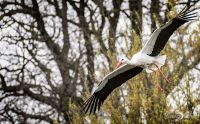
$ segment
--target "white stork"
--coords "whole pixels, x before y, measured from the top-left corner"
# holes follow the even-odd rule
[[[121,85],[128,80],[140,73],[145,68],[147,73],[150,73],[155,71],[164,65],[166,59],[166,55],[160,56],[158,56],[161,51],[164,47],[170,37],[176,29],[185,23],[192,20],[196,19],[197,15],[196,16],[197,12],[192,11],[195,9],[190,10],[191,6],[189,5],[188,5],[174,18],[167,22],[166,24],[155,30],[151,36],[150,40],[146,43],[142,49],[131,58],[131,60],[125,59],[121,59],[118,63],[115,70],[105,76],[98,86],[98,87],[90,98],[84,103],[83,108],[84,113],[90,112],[88,113],[95,113],[95,111],[100,109],[100,107],[103,103],[107,97],[113,90]],[[161,73],[167,81],[168,82],[170,82],[165,76]],[[120,67],[121,64],[125,64],[121,66]],[[156,65],[154,66],[151,65]]]

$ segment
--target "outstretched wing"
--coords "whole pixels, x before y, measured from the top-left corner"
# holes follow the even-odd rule
[[[147,41],[147,42],[141,51],[151,56],[157,56],[159,54],[166,44],[168,40],[175,30],[182,25],[187,22],[193,20],[197,17],[197,12],[194,12],[195,9],[192,9],[191,11],[191,6],[189,5],[190,6],[186,6],[176,17],[169,21],[164,25],[158,29],[155,30],[152,35],[149,41]]]
[[[144,68],[138,67],[134,67],[126,64],[126,65],[123,66],[116,70],[115,70],[106,76],[98,86],[98,87],[91,97],[85,102],[83,106],[83,110],[85,113],[89,112],[90,114],[95,112],[100,109],[100,107],[103,103],[107,97],[114,89],[118,87],[131,78],[140,73],[143,69]]]

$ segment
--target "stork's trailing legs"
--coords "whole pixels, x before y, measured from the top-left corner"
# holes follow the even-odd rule
[[[161,87],[159,82],[157,82],[156,86],[158,90],[162,92],[163,90],[163,88]],[[150,68],[150,70],[152,70],[156,75],[156,70],[154,70]]]
[[[153,66],[154,64],[159,71],[163,77],[168,83],[172,83],[172,81],[166,77],[157,65],[153,63]]]
[[[172,81],[167,78],[163,73],[158,66],[159,65],[157,65],[153,63],[152,65],[154,65],[159,71],[163,77],[168,83],[172,83]],[[163,89],[160,85],[158,81],[156,87],[159,89],[157,90],[163,91]],[[155,70],[151,68],[148,68],[156,74],[157,70]]]

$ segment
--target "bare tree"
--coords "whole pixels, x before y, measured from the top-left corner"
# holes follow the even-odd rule
[[[142,30],[145,25],[143,16],[149,16],[152,22],[151,27],[152,31],[157,27],[157,23],[163,23],[168,20],[167,15],[168,9],[161,10],[161,6],[169,6],[169,2],[166,4],[158,0],[151,2],[150,6],[143,4],[142,0],[41,0],[14,0],[4,0],[0,2],[0,49],[0,107],[0,121],[13,123],[17,122],[22,123],[73,123],[77,113],[82,120],[87,121],[80,116],[80,107],[88,93],[92,92],[99,79],[98,74],[108,72],[112,70],[117,58],[120,49],[128,49],[131,51],[137,50],[141,45]],[[166,90],[166,97],[181,80],[186,73],[197,66],[200,60],[199,53],[200,49],[199,44],[191,46],[190,52],[181,51],[181,61],[175,60],[179,63],[174,67],[172,72],[168,71],[169,75],[175,75],[176,78],[175,83],[169,86],[162,83]],[[136,111],[128,113],[125,108],[121,108],[121,113],[127,117],[132,118],[131,122],[141,122],[141,104],[137,104]],[[152,89],[147,92],[149,98],[153,89],[152,81],[150,77],[145,75],[146,79],[143,80],[144,84],[150,84],[152,85],[144,87]],[[121,104],[119,99],[123,94],[118,93],[118,97],[113,98],[112,106],[116,107]],[[122,44],[127,43],[128,47],[118,49],[117,44]],[[149,111],[149,107],[147,110],[148,116],[154,117],[155,111]],[[120,32],[120,25],[126,26],[128,31]],[[119,21],[122,17],[129,21],[124,24]],[[191,101],[187,106],[190,111],[193,105]],[[149,9],[148,13],[143,13],[143,8]],[[168,46],[168,53],[175,50]],[[130,92],[130,94],[137,92],[137,88]],[[117,121],[114,110],[113,110],[112,115]],[[160,11],[164,12],[164,16],[160,16]],[[128,30],[130,25],[133,32]],[[159,104],[165,106],[164,101]],[[122,40],[128,38],[128,42]],[[137,37],[140,37],[139,42]],[[139,46],[134,44],[140,44]]]

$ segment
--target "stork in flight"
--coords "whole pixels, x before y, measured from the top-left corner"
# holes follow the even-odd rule
[[[85,113],[89,112],[90,114],[95,112],[100,109],[100,107],[103,103],[107,97],[114,89],[118,87],[124,83],[128,80],[140,73],[145,68],[147,73],[156,72],[154,71],[159,70],[163,76],[166,81],[170,83],[166,76],[164,76],[160,70],[160,67],[164,65],[166,59],[166,55],[158,56],[161,51],[164,47],[170,37],[176,29],[185,23],[192,20],[195,20],[197,16],[197,12],[194,12],[195,9],[190,9],[192,5],[187,5],[177,16],[169,21],[164,25],[154,31],[149,41],[147,41],[143,48],[130,59],[132,60],[125,59],[121,59],[118,63],[115,70],[105,76],[98,86],[98,87],[93,94],[83,105],[83,112]]]

